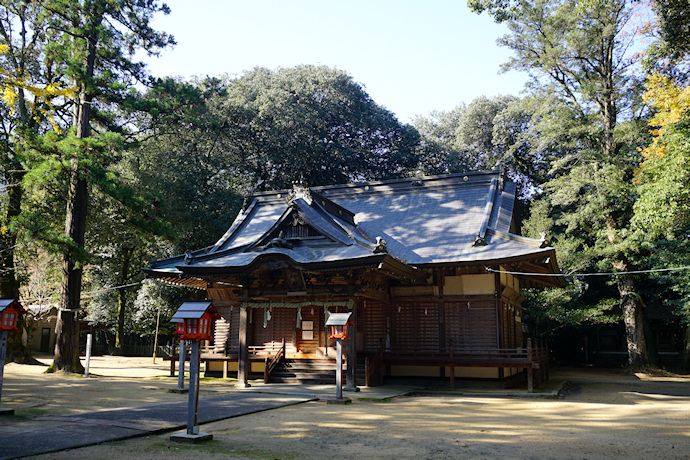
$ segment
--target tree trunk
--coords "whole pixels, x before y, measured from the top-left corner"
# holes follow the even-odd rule
[[[631,370],[638,370],[648,365],[649,361],[644,330],[644,304],[640,296],[635,291],[633,280],[631,275],[620,275],[617,283],[619,292],[621,297],[621,305],[623,312],[623,317],[625,328],[628,353],[628,365]]]
[[[115,355],[124,355],[124,329],[126,305],[126,296],[127,292],[126,288],[120,288],[118,291],[118,320],[116,332]],[[133,248],[126,246],[123,249],[123,257],[119,281],[119,285],[124,286],[129,279],[129,271],[131,263],[131,259]]]
[[[649,357],[645,338],[644,303],[636,290],[633,277],[629,274],[618,275],[617,286],[621,300],[621,305],[625,330],[628,355],[628,365],[631,370],[637,370],[649,365]],[[608,241],[614,245],[617,241],[617,230],[615,222],[609,213],[605,215]],[[619,259],[613,261],[612,265],[617,270],[623,272],[628,271],[629,265],[619,254]]]
[[[54,361],[48,371],[60,371],[78,373],[83,373],[84,369],[79,359],[79,335],[78,312],[80,305],[80,300],[83,264],[79,259],[84,248],[88,190],[86,179],[81,176],[78,159],[73,157],[70,164],[70,187],[67,205],[65,233],[74,242],[74,246],[67,249],[63,255],[60,306],[56,329],[56,340]]]
[[[88,158],[86,151],[71,154],[69,177],[69,192],[66,209],[65,234],[74,244],[65,249],[63,256],[60,305],[60,311],[56,327],[56,343],[53,363],[46,372],[62,371],[67,372],[83,373],[84,369],[79,358],[79,335],[78,312],[80,305],[81,287],[85,249],[85,235],[88,200],[88,185],[85,171],[79,160],[80,154]],[[85,40],[86,50],[83,63],[83,73],[75,81],[75,85],[79,90],[74,101],[73,118],[76,139],[87,139],[90,135],[90,121],[91,105],[94,95],[91,81],[94,75],[98,40],[98,30],[103,19],[104,4],[96,2],[86,14],[85,22],[89,30]],[[78,57],[81,53],[76,45],[74,56]],[[82,143],[78,148],[87,148]]]

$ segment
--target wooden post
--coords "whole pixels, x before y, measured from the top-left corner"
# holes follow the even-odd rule
[[[268,383],[269,377],[269,368],[270,358],[268,357],[266,357],[264,361],[264,382],[265,384]]]
[[[153,364],[156,364],[156,355],[158,343],[159,324],[160,322],[160,307],[159,305],[157,312],[157,317],[155,333],[154,339],[153,356],[153,361],[152,359]]]
[[[450,349],[450,385],[451,389],[455,389],[455,374],[454,353],[454,349],[452,340],[449,341]]]
[[[337,337],[336,350],[336,398],[339,400],[343,399],[342,394],[342,339]],[[348,361],[348,377],[350,373],[349,360]]]
[[[178,386],[178,390],[184,390],[184,375],[185,371],[186,351],[186,340],[180,340],[179,349],[179,367]],[[170,361],[174,364],[174,359]]]
[[[238,374],[236,386],[239,388],[249,387],[248,380],[249,366],[250,366],[248,354],[248,308],[244,305],[240,308],[239,321],[239,345],[238,368]]]
[[[199,354],[199,340],[193,340],[191,345],[190,368],[189,390],[187,422],[187,435],[194,435],[199,434],[197,422],[198,404],[199,382],[199,369],[200,365]]]
[[[352,315],[351,319],[352,323],[349,329],[349,334],[350,338],[347,342],[347,355],[346,357],[347,363],[346,386],[345,391],[358,391],[356,380],[357,359],[356,348],[356,302],[352,309]]]
[[[191,344],[190,363],[190,374],[186,433],[175,433],[170,436],[170,440],[174,442],[195,443],[212,439],[214,435],[207,433],[200,433],[198,423],[198,405],[199,383],[200,359],[200,345],[198,340],[192,340]]]
[[[90,332],[88,335],[87,333],[86,350],[86,355],[85,359],[86,363],[85,367],[84,376],[87,377],[89,376],[89,371],[91,354],[92,340],[92,335]]]
[[[533,362],[533,355],[532,342],[531,338],[527,338],[527,358],[529,365],[527,368],[527,392],[532,393],[534,389],[534,370],[532,366]]]
[[[6,353],[8,338],[8,331],[0,331],[0,403],[2,399],[2,389],[4,369],[5,361],[6,357]]]
[[[372,386],[372,381],[370,373],[370,359],[367,355],[367,357],[365,357],[365,386],[369,387]]]
[[[6,356],[6,352],[8,340],[8,331],[0,331],[0,401],[1,403],[2,392],[3,378],[4,368]],[[15,412],[14,409],[4,408],[0,407],[0,416],[7,415],[14,415]]]

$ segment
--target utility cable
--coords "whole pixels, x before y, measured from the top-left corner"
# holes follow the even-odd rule
[[[529,276],[554,277],[579,277],[602,276],[610,276],[619,275],[636,274],[655,273],[677,271],[690,270],[690,266],[683,266],[679,267],[665,268],[658,269],[638,270],[615,272],[578,273],[562,273],[558,274],[554,273],[544,273],[524,272],[497,270],[486,267],[486,270],[491,273],[502,273],[514,275]]]

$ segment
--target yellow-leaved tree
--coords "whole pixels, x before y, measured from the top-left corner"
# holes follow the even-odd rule
[[[648,268],[664,269],[690,266],[690,86],[674,82],[668,75],[653,73],[647,78],[645,100],[656,111],[649,123],[654,138],[649,146],[642,151],[643,161],[637,173],[639,199],[635,202],[633,226],[637,231],[642,245],[646,246]],[[686,326],[683,366],[690,367],[690,301],[690,270],[668,271],[658,276],[663,285],[671,287],[668,294],[663,296],[663,301],[673,307],[683,320]]]

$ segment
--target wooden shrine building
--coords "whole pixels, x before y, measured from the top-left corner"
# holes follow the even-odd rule
[[[297,185],[293,189],[256,193],[216,245],[153,263],[145,271],[152,279],[204,289],[222,319],[216,321],[214,339],[204,357],[208,371],[238,371],[238,385],[246,384],[249,373],[262,372],[268,382],[281,366],[305,369],[335,360],[334,346],[324,327],[329,313],[352,312],[354,327],[346,344],[347,386],[376,385],[391,377],[424,377],[449,378],[452,385],[457,377],[492,378],[507,383],[527,374],[530,389],[534,376],[544,378],[548,359],[546,348],[525,336],[522,325],[521,288],[561,286],[555,251],[543,241],[517,236],[516,187],[499,171],[483,172],[309,188]]]

